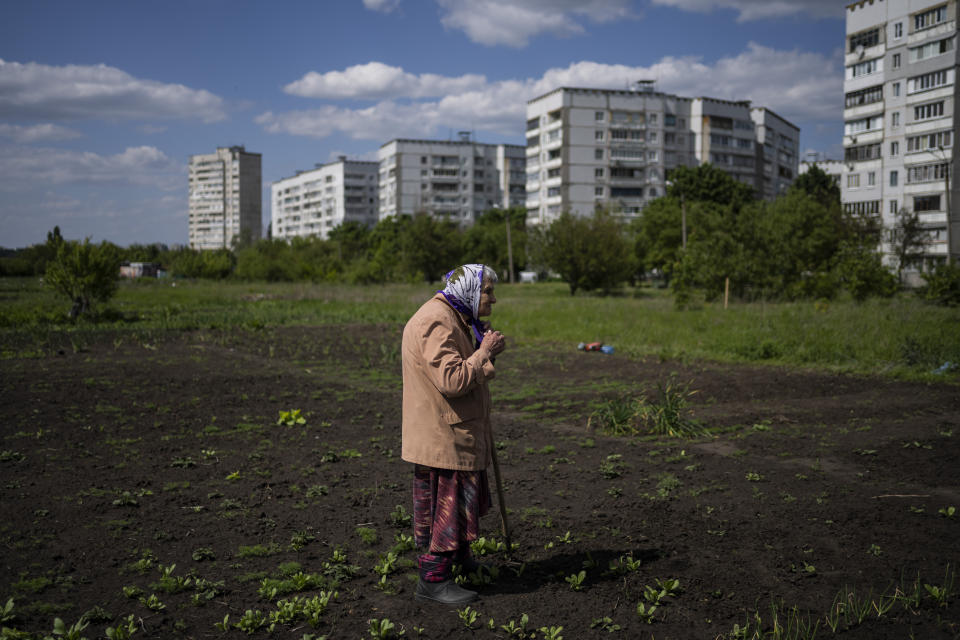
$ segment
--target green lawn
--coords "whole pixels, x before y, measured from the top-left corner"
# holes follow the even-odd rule
[[[906,294],[889,300],[779,303],[732,303],[728,309],[710,302],[685,311],[676,309],[668,292],[651,288],[627,289],[623,295],[607,297],[580,295],[572,298],[562,282],[520,285],[500,284],[497,289],[498,303],[490,320],[512,339],[527,342],[567,343],[572,350],[580,341],[603,341],[624,355],[703,359],[736,362],[764,362],[901,377],[957,380],[960,366],[945,376],[931,373],[947,362],[960,363],[960,310],[933,306]],[[30,331],[40,341],[52,331],[143,330],[170,330],[334,323],[401,323],[438,288],[434,285],[351,286],[338,284],[213,282],[176,280],[124,282],[109,307],[111,322],[71,326],[63,321],[68,305],[41,287],[36,279],[0,279],[0,331],[8,335]]]

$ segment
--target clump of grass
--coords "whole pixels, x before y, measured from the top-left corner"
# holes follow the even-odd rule
[[[689,398],[697,392],[689,389],[689,385],[679,384],[672,381],[658,385],[658,398],[650,401],[645,391],[641,391],[640,395],[634,398],[623,396],[607,401],[595,410],[588,419],[588,428],[597,428],[607,435],[626,436],[645,434],[681,438],[696,437],[703,434],[704,430],[698,423],[690,418]]]

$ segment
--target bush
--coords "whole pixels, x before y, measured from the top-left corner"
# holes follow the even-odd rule
[[[920,295],[925,299],[940,305],[949,306],[960,306],[960,265],[941,264],[933,271],[924,275],[927,284],[920,291]]]
[[[120,261],[118,249],[110,243],[92,244],[88,238],[82,243],[74,241],[65,241],[57,235],[48,240],[56,246],[55,258],[46,265],[45,285],[68,298],[73,304],[68,316],[74,318],[89,314],[92,310],[94,301],[106,302],[116,293]]]

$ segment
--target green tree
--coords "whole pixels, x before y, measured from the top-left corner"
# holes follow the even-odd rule
[[[840,281],[856,301],[861,302],[872,296],[887,297],[893,296],[899,288],[898,279],[882,263],[882,257],[878,251],[863,244],[846,244],[839,253],[836,270],[837,275]]]
[[[835,180],[818,166],[814,163],[806,172],[799,175],[791,185],[789,191],[802,191],[813,198],[826,208],[840,207],[841,199],[840,188]]]
[[[455,223],[447,220],[438,220],[427,213],[418,213],[411,218],[403,228],[399,238],[400,255],[399,261],[406,279],[433,282],[439,281],[450,269],[458,264],[462,251],[462,235]]]
[[[478,218],[474,225],[465,231],[463,241],[463,257],[461,262],[467,263],[476,262],[490,265],[499,273],[502,280],[506,281],[509,272],[507,238],[507,218],[510,222],[510,243],[512,254],[514,274],[526,265],[526,254],[527,234],[525,222],[526,218],[526,208],[518,207],[506,210],[494,209],[488,211]]]
[[[918,214],[907,209],[901,209],[896,217],[894,226],[888,230],[887,238],[897,262],[896,275],[897,281],[902,283],[902,273],[905,268],[913,264],[917,264],[922,258],[924,249],[929,241],[929,233],[921,223]]]
[[[557,272],[570,288],[571,295],[575,295],[578,290],[590,291],[595,290],[609,291],[619,286],[633,274],[635,265],[623,224],[606,210],[598,210],[590,217],[581,217],[565,212],[551,224],[542,235],[541,253],[548,267]]]
[[[69,315],[72,319],[92,313],[94,302],[104,302],[110,299],[116,291],[120,264],[119,252],[116,246],[107,242],[93,245],[88,238],[81,242],[64,240],[59,233],[59,229],[55,229],[55,233],[48,235],[48,245],[54,257],[47,265],[44,279],[45,285],[69,299],[72,305]]]
[[[727,173],[708,163],[694,167],[680,166],[670,170],[667,176],[668,182],[667,195],[678,200],[682,197],[686,203],[705,201],[731,206],[735,211],[755,198],[751,187],[735,180]]]
[[[960,265],[939,264],[933,271],[924,274],[925,286],[919,291],[924,299],[941,305],[955,307],[960,305]]]

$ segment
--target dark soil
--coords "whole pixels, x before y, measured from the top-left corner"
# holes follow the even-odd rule
[[[113,334],[84,345],[68,342],[30,357],[0,360],[1,605],[13,596],[15,617],[3,626],[49,635],[56,616],[70,624],[94,609],[85,637],[101,637],[120,617],[135,614],[138,638],[222,637],[214,623],[239,621],[246,610],[275,611],[275,603],[257,594],[262,581],[291,560],[331,581],[333,549],[341,548],[360,573],[343,577],[317,629],[302,622],[255,631],[256,637],[368,638],[368,619],[388,619],[408,638],[509,637],[504,627],[528,614],[527,632],[561,625],[564,639],[604,637],[699,639],[733,637],[735,624],[772,633],[774,622],[819,624],[817,638],[960,638],[960,581],[953,580],[960,557],[960,512],[948,518],[946,508],[960,506],[960,396],[954,384],[923,384],[763,367],[633,360],[560,346],[513,345],[497,361],[494,423],[516,551],[487,555],[500,572],[472,608],[480,614],[470,631],[453,608],[418,604],[413,598],[415,551],[404,551],[384,590],[372,568],[410,527],[394,516],[397,504],[411,512],[411,466],[400,460],[399,326],[270,329],[237,333]],[[692,416],[712,434],[693,440],[609,437],[587,428],[588,416],[604,401],[645,390],[651,399],[666,385],[691,391]],[[647,587],[672,578],[680,583],[646,622],[635,611]],[[205,590],[160,582],[160,566],[174,565],[171,575],[205,579]],[[121,589],[136,586],[166,606],[156,613]],[[302,409],[306,425],[277,426],[278,413]],[[496,509],[484,519],[487,536],[503,541]],[[949,587],[942,607],[923,585]],[[580,592],[564,579],[583,570],[587,573]],[[361,541],[357,526],[376,530],[376,543]],[[825,623],[844,599],[835,634]],[[627,556],[640,568],[611,570]],[[870,610],[861,620],[853,612],[857,603]],[[878,617],[870,602],[891,606]],[[254,544],[270,556],[249,556]],[[22,354],[30,345],[5,345]]]

